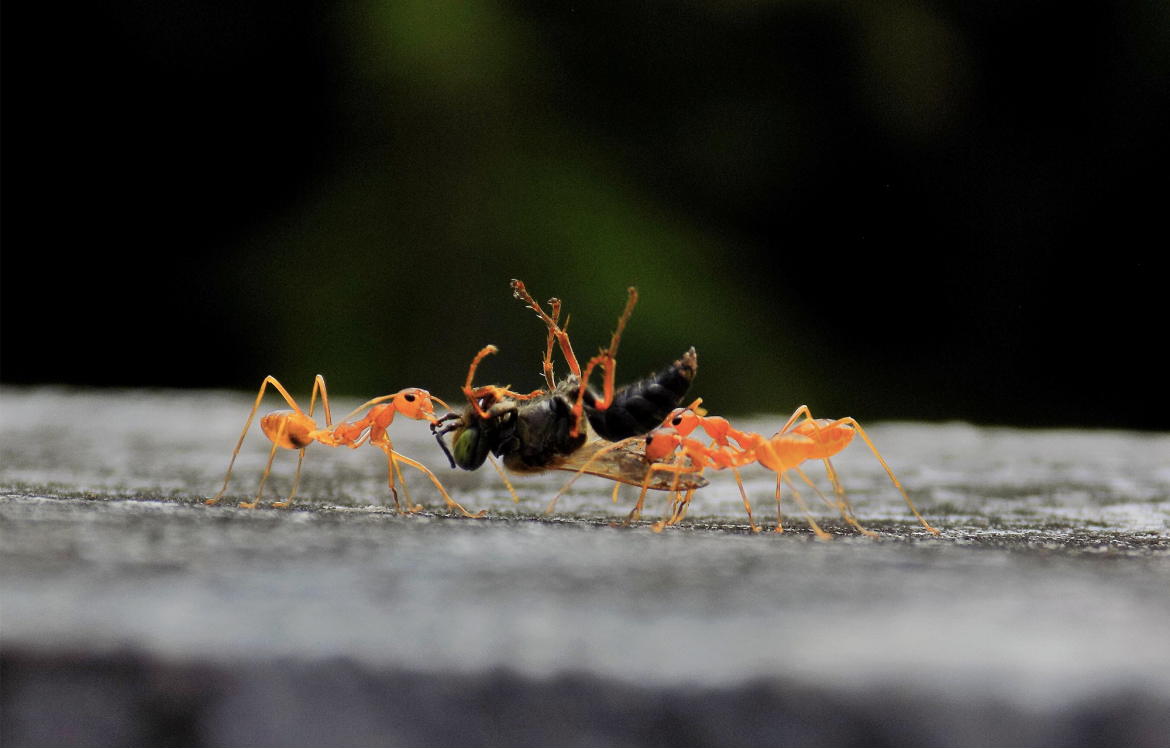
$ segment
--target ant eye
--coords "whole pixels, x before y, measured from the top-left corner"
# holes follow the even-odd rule
[[[417,397],[413,394],[408,394],[404,396],[404,398],[407,402],[414,402],[416,398]]]
[[[682,417],[681,416],[677,416],[672,420],[672,424],[673,426],[677,426],[681,423],[682,419]]]

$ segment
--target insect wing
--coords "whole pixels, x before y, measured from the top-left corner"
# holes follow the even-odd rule
[[[585,466],[584,473],[641,487],[651,466],[646,462],[641,440],[634,444],[626,444],[601,452],[615,443],[602,440],[595,440],[584,445],[576,451],[550,467],[559,470],[578,472]],[[708,481],[696,472],[679,472],[676,481],[674,472],[659,470],[650,482],[647,488],[667,491],[672,489],[683,490],[697,489],[708,485]],[[690,467],[689,460],[684,465]]]

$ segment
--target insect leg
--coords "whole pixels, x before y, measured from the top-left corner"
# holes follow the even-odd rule
[[[318,390],[320,390],[322,403],[326,418],[326,427],[332,427],[330,408],[327,395],[325,381],[322,375],[318,374],[315,379],[310,401],[310,406],[308,414],[311,417],[313,413]]]
[[[493,345],[488,345],[481,349],[476,355],[470,365],[466,382],[463,391],[467,399],[481,419],[487,419],[488,415],[482,408],[472,388],[472,383],[476,369],[483,358],[491,354],[498,352],[498,348]]]
[[[398,481],[403,486],[403,491],[406,501],[406,510],[411,513],[417,513],[422,511],[422,505],[414,505],[409,496],[408,488],[404,480],[399,463],[394,454],[391,454],[390,458],[393,466],[397,473]],[[402,514],[401,508],[399,511]]]
[[[262,383],[253,408],[247,420],[232,456],[223,486],[220,491],[214,498],[207,500],[206,504],[216,504],[225,492],[227,487],[234,464],[252,421],[259,407],[268,385],[271,384],[276,388],[295,411],[300,413],[300,409],[280,383],[273,376],[268,376]]]
[[[731,467],[740,491],[749,520],[749,526],[754,533],[760,532],[761,528],[754,523],[750,501],[747,496],[737,467]],[[779,504],[778,507],[778,528],[780,528],[779,521]]]
[[[546,351],[543,361],[543,373],[550,391],[555,389],[556,385],[553,369],[552,356],[555,343],[557,339],[554,331],[554,327],[550,327],[548,331]],[[555,326],[559,318],[561,303],[558,298],[551,298],[549,302],[552,312],[551,318]]]
[[[265,469],[255,501],[251,503],[240,502],[239,507],[247,509],[254,509],[257,505],[261,498],[264,486],[269,476],[274,457],[276,453],[280,440],[284,433],[287,421],[283,421],[273,442],[273,446]]]
[[[549,329],[549,335],[556,338],[572,374],[580,377],[581,371],[578,362],[573,352],[566,332],[556,323],[559,317],[560,301],[555,298],[549,301],[554,311],[554,317],[549,317],[527,291],[522,281],[514,278],[511,282],[514,297],[522,301],[539,316]],[[551,376],[551,343],[550,341],[548,361],[548,371]],[[555,383],[549,380],[550,387],[555,388]]]
[[[680,462],[678,463],[655,463],[651,464],[643,481],[641,494],[636,505],[622,526],[627,526],[634,520],[640,518],[644,502],[650,483],[655,471],[673,472],[677,480],[680,473],[694,473],[699,471],[693,466],[685,466]]]
[[[281,509],[289,507],[292,500],[296,493],[299,482],[299,477],[302,466],[306,448],[301,448],[299,451],[298,463],[294,479],[292,490],[288,498],[284,501],[274,502],[273,509]]]
[[[603,454],[619,448],[632,442],[642,439],[641,437],[631,437],[626,439],[615,442],[599,450],[588,459],[551,501],[546,511],[546,514],[552,514],[558,501],[578,478],[585,473],[589,466]]]
[[[519,503],[519,498],[513,486],[493,456],[492,457],[489,453],[488,458],[495,469],[509,490],[514,500],[515,505]]]
[[[676,472],[673,478],[671,488],[671,502],[668,504],[666,513],[662,520],[652,526],[652,530],[656,533],[660,533],[666,526],[672,522],[677,513],[676,507],[678,500],[678,482],[680,477],[680,473]],[[681,465],[682,456],[680,455],[676,461]]]
[[[847,502],[843,505],[840,501],[836,503],[829,501],[810,478],[798,467],[791,468],[800,476],[805,483],[811,487],[822,500],[826,504],[839,510],[846,521],[857,529],[861,534],[871,537],[877,537],[877,534],[864,528],[857,520]],[[843,490],[840,496],[844,497]],[[848,514],[845,509],[849,510]]]
[[[779,473],[777,473],[776,482],[776,488],[775,495],[777,507],[777,513],[778,523],[775,532],[780,533],[785,532],[782,526],[781,513],[781,477]]]
[[[823,531],[815,521],[809,509],[801,497],[795,486],[788,477],[786,472],[782,472],[777,476],[782,476],[784,481],[789,487],[793,494],[795,500],[818,538],[825,541],[832,540],[831,536]],[[779,497],[779,484],[778,482],[777,497]],[[779,526],[777,530],[779,533]]]
[[[861,426],[854,418],[845,418],[833,423],[846,423],[855,428],[877,458],[895,485],[899,490],[913,513],[925,528],[935,535],[940,535],[940,531],[929,525],[917,511],[903,487]]]
[[[639,498],[634,508],[628,516],[625,522],[620,525],[627,528],[633,520],[640,518],[641,511],[653,472],[653,467],[660,464],[653,464],[643,481]]]
[[[579,432],[580,422],[583,414],[585,394],[587,390],[589,378],[594,367],[601,363],[605,371],[602,398],[593,405],[598,410],[605,410],[612,403],[616,365],[616,356],[621,335],[631,315],[638,298],[636,287],[628,287],[628,300],[611,340],[610,346],[598,355],[590,359],[582,376],[577,400],[573,410],[574,427],[570,434],[575,437]]]
[[[474,518],[478,518],[486,514],[486,510],[482,510],[478,513],[474,514],[470,513],[458,503],[451,499],[435,475],[423,465],[399,453],[394,452],[393,457],[408,465],[412,466],[426,474],[440,491],[446,501],[449,508],[457,510],[467,517]]]

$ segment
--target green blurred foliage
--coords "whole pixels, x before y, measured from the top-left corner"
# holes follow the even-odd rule
[[[993,423],[1164,428],[1169,418],[1158,368],[1118,362],[1165,336],[1164,277],[1153,271],[1162,229],[1170,96],[1170,4],[1156,0],[1071,7],[1058,3],[841,2],[745,0],[713,3],[596,2],[585,6],[498,0],[270,4],[203,0],[158,4],[113,0],[46,20],[54,52],[33,72],[9,70],[5,204],[11,236],[41,232],[45,249],[11,243],[4,254],[1,377],[7,383],[252,388],[270,373],[301,395],[322,372],[333,394],[368,397],[415,385],[454,399],[474,353],[490,342],[502,349],[480,369],[479,381],[538,388],[546,331],[510,294],[509,279],[521,278],[539,300],[561,297],[581,360],[607,343],[631,284],[642,294],[621,346],[618,380],[633,381],[696,347],[700,366],[694,390],[717,413],[786,412],[805,402],[818,414],[874,418],[956,418]],[[48,302],[83,309],[64,325],[39,312]]]
[[[785,410],[831,389],[809,379],[799,359],[813,349],[800,312],[739,281],[731,243],[623,181],[617,165],[569,123],[540,108],[514,106],[517,100],[535,95],[549,61],[518,19],[497,3],[386,2],[352,10],[344,25],[350,35],[353,133],[349,152],[303,202],[247,241],[232,272],[242,302],[259,321],[257,347],[278,344],[272,366],[287,382],[309,383],[315,371],[324,370],[336,393],[372,393],[417,385],[454,398],[473,354],[486,342],[499,345],[502,353],[482,366],[481,378],[538,388],[544,326],[509,293],[512,277],[523,279],[538,299],[562,298],[576,349],[582,361],[607,342],[631,284],[641,297],[621,350],[619,379],[631,381],[671,362],[693,344],[701,354],[697,392],[722,411]]]

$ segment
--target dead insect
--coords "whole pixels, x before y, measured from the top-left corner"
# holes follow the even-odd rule
[[[453,467],[474,471],[492,456],[501,457],[506,468],[517,473],[533,473],[551,469],[585,472],[619,482],[661,490],[699,488],[708,482],[700,476],[665,475],[646,481],[650,463],[636,444],[612,448],[610,443],[650,432],[683,401],[697,370],[697,356],[693,348],[664,370],[615,391],[613,382],[619,338],[638,298],[633,287],[609,347],[590,360],[583,375],[565,332],[558,324],[561,305],[559,299],[550,299],[551,317],[531,298],[521,281],[512,281],[513,295],[533,309],[549,329],[543,370],[548,388],[524,394],[499,386],[472,387],[475,371],[484,357],[497,351],[493,345],[483,348],[472,361],[463,390],[469,404],[462,414],[447,414],[431,427]],[[553,376],[552,353],[558,343],[572,374],[557,385]],[[599,365],[606,371],[601,395],[590,391],[586,385],[593,369]],[[589,441],[587,434],[589,428],[602,439]],[[452,448],[448,448],[443,436],[452,434]]]

